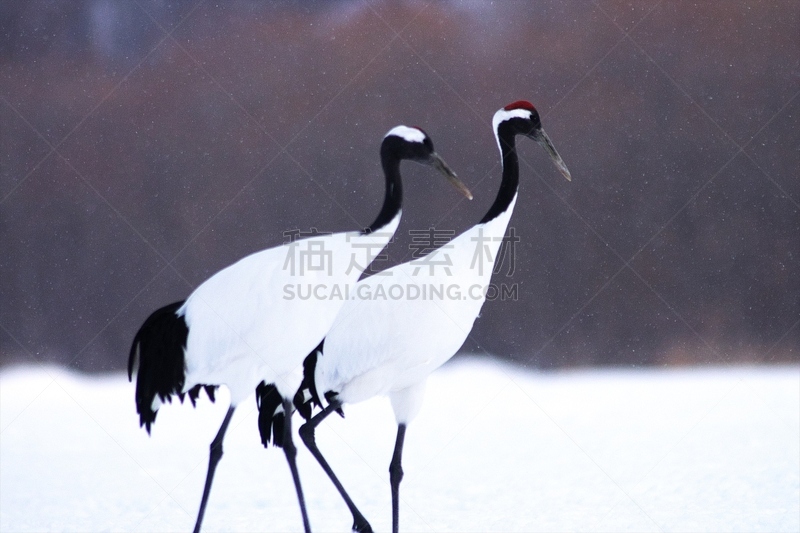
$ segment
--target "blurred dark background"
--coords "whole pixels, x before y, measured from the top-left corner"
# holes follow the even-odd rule
[[[283,242],[284,230],[348,230],[368,225],[379,209],[383,191],[378,149],[383,133],[400,123],[425,127],[440,153],[472,189],[476,200],[467,203],[425,167],[403,165],[406,196],[403,222],[383,267],[410,258],[408,229],[464,230],[479,220],[495,196],[501,174],[490,122],[495,109],[520,98],[532,101],[574,177],[568,184],[536,144],[521,140],[521,193],[511,224],[520,238],[513,277],[501,272],[494,281],[519,284],[518,300],[488,302],[462,351],[490,354],[534,367],[800,361],[800,98],[800,4],[795,0],[762,2],[614,1],[333,1],[253,2],[16,0],[0,2],[0,362],[56,362],[89,372],[122,369],[135,330],[153,309],[184,297],[209,275],[248,253]]]

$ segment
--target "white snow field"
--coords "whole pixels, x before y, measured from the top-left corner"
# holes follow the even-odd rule
[[[401,486],[401,530],[406,531],[747,531],[800,531],[800,366],[532,372],[482,359],[460,358],[431,376],[422,413],[408,429],[404,459],[405,479]],[[0,531],[189,531],[193,526],[206,469],[208,448],[227,407],[227,394],[220,391],[216,405],[203,398],[195,410],[187,403],[162,406],[151,438],[139,427],[133,399],[134,387],[123,376],[87,377],[53,367],[7,368],[0,373]],[[254,400],[243,403],[232,420],[206,516],[204,531],[299,531],[302,526],[283,452],[261,447]],[[318,431],[319,445],[376,531],[391,530],[388,470],[396,430],[388,400],[379,399],[346,408],[346,420],[333,416]],[[314,531],[347,532],[351,524],[349,513],[314,460],[297,439],[300,469]]]

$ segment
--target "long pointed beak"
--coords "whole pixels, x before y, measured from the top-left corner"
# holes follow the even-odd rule
[[[534,136],[534,140],[536,140],[550,156],[554,163],[565,178],[569,181],[571,181],[571,175],[566,165],[554,146],[551,140],[543,129],[539,129]]]
[[[470,200],[472,200],[473,196],[469,189],[465,185],[449,167],[445,162],[436,152],[431,154],[429,161],[430,165],[443,174],[454,187]]]

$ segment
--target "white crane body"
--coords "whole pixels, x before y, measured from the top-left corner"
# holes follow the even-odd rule
[[[359,282],[354,293],[370,296],[364,299],[349,300],[345,303],[325,339],[323,356],[318,356],[315,373],[315,384],[318,394],[332,389],[343,403],[356,403],[380,395],[388,395],[392,398],[398,423],[409,423],[415,414],[414,409],[402,409],[399,398],[408,387],[420,392],[429,374],[452,357],[466,340],[483,305],[499,249],[513,210],[513,202],[510,208],[489,222],[474,226],[453,239],[446,247],[433,250],[424,262],[405,262]],[[393,285],[401,285],[404,296],[396,300],[391,298]],[[418,406],[419,401],[410,401],[411,406]],[[446,254],[447,260],[436,258]],[[427,264],[436,264],[431,270]]]
[[[177,313],[184,316],[189,330],[186,348],[186,381],[183,388],[185,393],[197,384],[225,383],[231,391],[231,403],[236,405],[252,393],[260,382],[274,383],[282,396],[291,397],[301,383],[303,359],[324,337],[345,302],[344,298],[330,297],[336,285],[342,295],[350,293],[362,272],[361,268],[351,265],[369,265],[375,250],[383,248],[395,232],[400,218],[399,213],[389,224],[376,233],[345,232],[311,237],[249,255],[212,276],[194,291]],[[301,265],[307,258],[300,255],[306,253],[331,253],[315,259],[316,264]],[[296,291],[298,284],[307,289],[311,294]]]

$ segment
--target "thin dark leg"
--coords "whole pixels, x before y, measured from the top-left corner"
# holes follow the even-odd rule
[[[291,419],[293,414],[294,408],[291,400],[284,399],[283,404],[284,410],[283,449],[290,467],[291,472],[296,490],[301,512],[303,523],[305,533],[311,533],[310,523],[308,517],[299,475],[296,463],[296,458],[297,450],[293,443],[291,425]]]
[[[204,490],[194,530],[194,533],[200,532],[203,519],[216,467],[223,454],[222,443],[227,429],[233,414],[235,407],[231,406],[228,411],[216,436],[210,446],[210,458]]]
[[[390,478],[392,502],[392,527],[393,533],[398,533],[399,529],[399,485],[403,478],[403,471],[401,463],[402,452],[406,428],[406,424],[399,424],[397,434],[395,447],[389,470],[390,474]]]
[[[325,408],[325,409],[299,428],[300,435],[305,445],[317,460],[338,491],[348,507],[353,517],[353,525],[352,530],[361,533],[372,533],[372,529],[369,523],[357,508],[317,447],[315,440],[315,429],[325,418],[341,406],[341,401],[335,400]]]

